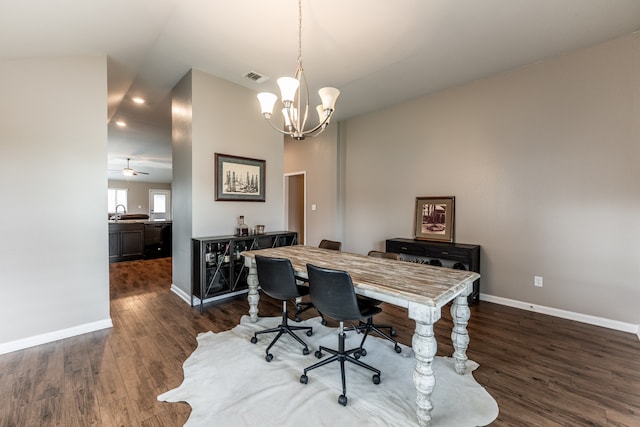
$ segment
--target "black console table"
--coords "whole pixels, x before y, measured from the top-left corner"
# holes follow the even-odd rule
[[[460,269],[468,270],[480,273],[480,246],[470,244],[429,241],[402,238],[386,239],[386,252],[401,253],[401,259],[413,262],[419,262],[432,265]],[[468,296],[469,305],[479,301],[479,296],[480,278],[473,283],[473,289],[472,294]]]
[[[297,244],[297,232],[281,231],[283,232],[271,232],[259,235],[235,236],[219,236],[192,238],[192,287],[191,306],[198,305],[202,314],[204,303],[248,292],[247,278],[248,270],[245,266],[244,257],[239,254],[244,251]]]

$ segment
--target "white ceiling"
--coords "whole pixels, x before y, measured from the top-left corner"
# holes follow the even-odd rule
[[[170,90],[189,69],[196,68],[251,89],[278,92],[275,87],[276,77],[294,74],[297,55],[297,0],[0,0],[0,60],[92,54],[106,54],[108,58],[109,169],[122,169],[130,156],[132,168],[151,173],[133,179],[154,182],[169,182],[171,177]],[[640,0],[303,0],[302,38],[303,60],[312,95],[321,86],[335,86],[341,90],[334,120],[347,118],[603,41],[640,29]],[[250,70],[271,78],[260,85],[243,77]],[[130,99],[139,95],[148,101],[144,106],[134,105]],[[113,122],[122,119],[129,125],[119,129]]]

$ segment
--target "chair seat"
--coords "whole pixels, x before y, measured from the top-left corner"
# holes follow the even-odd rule
[[[379,306],[370,303],[368,302],[364,302],[361,306],[359,301],[360,311],[363,319],[367,319],[383,311],[382,310]]]
[[[358,303],[361,304],[373,305],[378,306],[382,304],[382,301],[373,298],[367,297],[361,295],[357,295]]]
[[[297,285],[298,292],[300,297],[309,295],[309,287],[305,285]]]

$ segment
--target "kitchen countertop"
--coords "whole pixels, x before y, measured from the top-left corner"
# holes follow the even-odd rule
[[[110,224],[134,224],[138,223],[147,225],[173,224],[171,220],[160,220],[154,221],[146,219],[126,219],[124,220],[108,220],[109,225]]]

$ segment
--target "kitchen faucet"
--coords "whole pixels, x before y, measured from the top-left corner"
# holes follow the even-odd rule
[[[116,221],[121,218],[120,214],[118,212],[118,208],[121,207],[122,207],[123,211],[122,214],[126,214],[126,209],[125,205],[121,204],[117,204],[115,207],[115,214],[109,219],[114,219],[112,220]]]

